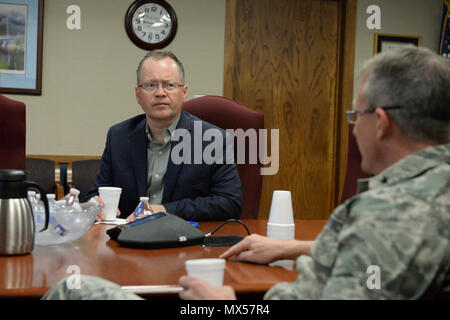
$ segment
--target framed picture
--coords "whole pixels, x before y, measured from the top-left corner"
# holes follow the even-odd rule
[[[397,35],[387,34],[374,34],[374,56],[378,53],[390,50],[396,48],[404,46],[410,45],[421,46],[421,37],[419,36]]]
[[[43,16],[44,0],[0,0],[0,93],[11,93],[41,95],[42,69]]]

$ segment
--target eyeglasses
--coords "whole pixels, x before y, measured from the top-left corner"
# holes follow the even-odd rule
[[[149,92],[153,92],[158,90],[160,86],[158,82],[147,82],[149,83],[145,83],[138,85],[138,87],[144,89],[144,90]],[[161,85],[164,91],[168,92],[173,91],[180,87],[184,86],[183,84],[179,84],[174,82],[162,82]]]
[[[370,107],[369,109],[365,110],[357,110],[353,109],[351,110],[347,110],[346,113],[347,121],[351,124],[355,124],[358,118],[358,114],[359,115],[374,113],[377,108],[380,108],[386,110],[391,110],[404,108],[402,106],[394,105],[393,106],[375,107]]]

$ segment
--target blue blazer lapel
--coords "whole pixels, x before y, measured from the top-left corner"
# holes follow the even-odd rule
[[[173,163],[170,154],[166,174],[165,185],[163,194],[162,203],[171,202],[171,197],[175,188],[177,182],[178,176],[179,171],[183,165],[182,163],[178,165]],[[191,132],[191,121],[184,111],[181,112],[179,123],[178,121],[177,129],[183,128]],[[173,141],[171,147],[171,153],[173,148],[181,141]]]
[[[147,140],[145,135],[146,117],[137,125],[136,129],[129,134],[129,139],[131,154],[136,184],[137,197],[145,196],[147,188]]]

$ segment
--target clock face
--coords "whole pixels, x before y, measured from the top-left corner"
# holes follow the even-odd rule
[[[136,10],[133,16],[133,31],[139,39],[147,43],[157,43],[163,41],[169,36],[172,26],[171,17],[166,9],[157,3],[149,3],[141,6]]]
[[[173,39],[176,33],[177,25],[177,21],[175,13],[172,7],[166,2],[162,0],[137,0],[128,9],[125,19],[125,28],[130,39],[138,46],[144,49],[150,50],[162,48],[168,45]]]

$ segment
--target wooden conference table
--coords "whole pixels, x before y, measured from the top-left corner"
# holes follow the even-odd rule
[[[31,254],[22,256],[0,256],[0,299],[11,298],[38,299],[52,286],[78,269],[83,274],[101,277],[123,286],[140,286],[139,289],[145,289],[139,295],[155,299],[178,299],[178,279],[186,274],[184,262],[189,259],[217,257],[229,247],[203,247],[198,245],[178,248],[156,249],[137,249],[121,247],[106,234],[106,230],[114,226],[94,225],[82,238],[67,244],[51,246],[36,246]],[[264,292],[276,283],[283,281],[293,282],[297,274],[293,264],[283,263],[279,266],[260,265],[227,260],[223,284],[232,286],[236,291],[238,298],[262,298]],[[296,220],[296,239],[313,240],[321,230],[327,220]],[[243,226],[237,223],[229,223],[222,227],[214,236],[236,235],[245,236],[246,232]],[[266,220],[243,220],[251,232],[266,235]],[[205,233],[213,231],[221,222],[200,222],[199,229]]]

